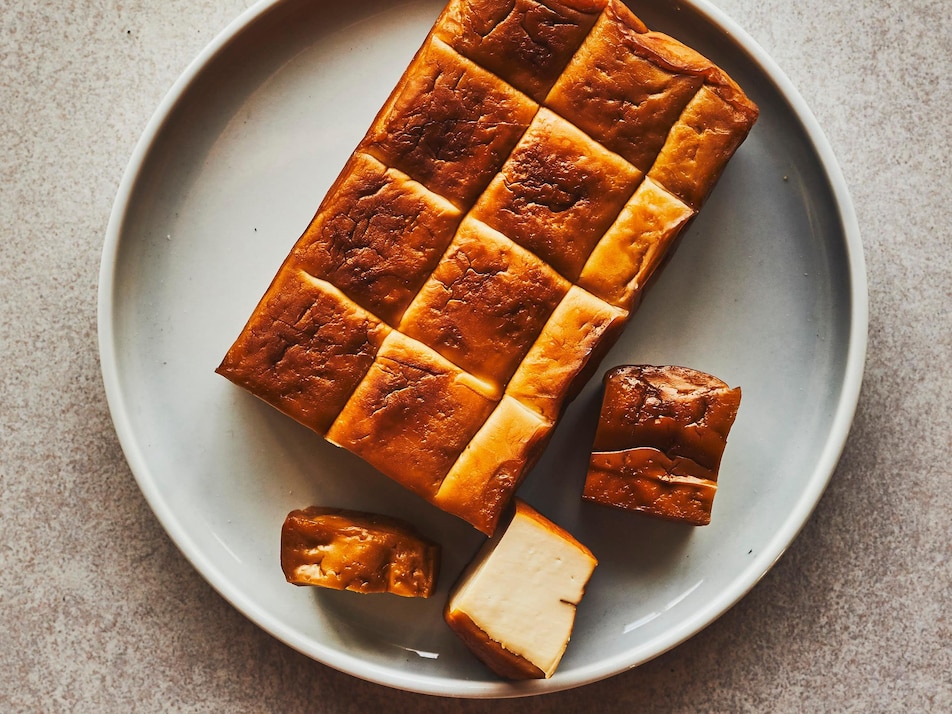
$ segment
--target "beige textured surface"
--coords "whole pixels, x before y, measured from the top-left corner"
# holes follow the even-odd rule
[[[891,4],[860,0],[805,0],[798,2],[722,0],[718,4],[754,37],[790,76],[824,127],[853,193],[867,254],[871,312],[868,367],[855,425],[831,486],[792,548],[744,600],[697,637],[645,666],[595,685],[528,701],[454,702],[391,691],[327,669],[272,639],[225,603],[179,554],[149,510],[122,457],[103,397],[96,347],[95,305],[100,252],[112,199],[134,143],[168,87],[205,44],[250,2],[243,0],[144,2],[7,0],[0,15],[0,216],[7,232],[0,249],[0,562],[0,711],[40,711],[413,711],[952,711],[952,487],[952,230],[947,216],[952,197],[952,136],[943,117],[952,110],[949,56],[952,33],[944,0]]]

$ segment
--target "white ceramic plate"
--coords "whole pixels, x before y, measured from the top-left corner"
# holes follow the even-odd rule
[[[519,493],[594,550],[600,562],[579,611],[574,635],[558,672],[550,681],[503,683],[476,661],[441,621],[441,608],[452,581],[482,540],[468,525],[438,511],[212,372],[441,9],[442,0],[315,2],[286,1],[256,4],[209,46],[178,81],[146,129],[122,181],[107,234],[101,273],[100,342],[106,392],[123,448],[140,487],[170,536],[204,577],[239,610],[279,639],[322,662],[363,678],[408,690],[466,697],[514,696],[558,690],[598,680],[644,662],[700,631],[745,594],[780,556],[809,516],[833,472],[852,419],[864,365],[867,297],[861,244],[844,181],[816,122],[784,75],[744,32],[707,3],[644,2],[633,5],[649,26],[677,36],[725,67],[760,105],[763,115],[604,367],[625,363],[682,364],[705,370],[743,388],[743,402],[724,457],[712,525],[697,530],[582,503],[579,497],[600,400],[597,378],[565,415],[548,450]],[[313,504],[358,508],[402,516],[445,545],[438,595],[426,601],[298,588],[285,583],[279,564],[279,529],[288,510]]]

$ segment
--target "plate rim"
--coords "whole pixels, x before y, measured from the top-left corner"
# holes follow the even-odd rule
[[[134,193],[153,148],[173,112],[208,65],[247,29],[268,13],[292,0],[258,0],[227,24],[182,71],[150,117],[135,146],[121,178],[106,229],[99,272],[97,312],[98,348],[106,401],[125,458],[148,505],[176,547],[218,594],[259,627],[302,654],[350,675],[385,686],[423,694],[471,698],[508,698],[561,691],[596,682],[636,667],[676,647],[717,620],[753,588],[788,549],[807,522],[832,478],[847,441],[859,400],[867,352],[869,309],[865,257],[858,223],[846,180],[819,122],[787,75],[747,32],[709,0],[682,0],[710,25],[723,33],[756,63],[789,104],[815,152],[830,189],[841,228],[850,284],[849,331],[840,395],[816,467],[784,525],[725,590],[708,605],[667,633],[659,647],[655,640],[576,670],[571,677],[525,682],[474,682],[397,671],[307,639],[278,622],[227,581],[191,539],[162,498],[138,444],[121,388],[114,328],[116,274],[123,231]]]

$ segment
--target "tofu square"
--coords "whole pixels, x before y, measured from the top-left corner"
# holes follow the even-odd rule
[[[545,100],[545,104],[613,151],[621,155],[642,171],[648,171],[663,146],[669,130],[704,81],[703,71],[710,63],[680,43],[660,33],[648,32],[642,23],[621,3],[612,1]]]
[[[706,525],[710,523],[717,482],[690,472],[700,470],[687,459],[671,459],[655,448],[632,448],[619,451],[592,453],[583,491],[583,499],[597,503],[696,526]]]
[[[583,493],[585,500],[696,525],[705,525],[710,522],[720,463],[741,399],[741,388],[732,389],[720,379],[693,369],[676,366],[626,365],[610,370],[605,377],[605,391]]]
[[[700,208],[720,176],[728,161],[747,135],[756,117],[756,109],[751,109],[748,104],[734,101],[734,87],[705,85],[689,103],[669,133],[667,139],[648,176],[689,205],[696,209]]]
[[[449,360],[480,378],[496,385],[500,392],[539,333],[551,313],[571,285],[536,256],[477,220],[466,218],[447,252],[404,316],[400,330],[428,345]]]
[[[313,506],[288,513],[281,530],[281,566],[288,582],[300,586],[314,586],[360,593],[390,593],[403,597],[429,597],[435,592],[440,563],[441,546],[422,535],[410,524],[398,518],[375,513],[328,507]]]
[[[644,289],[670,250],[680,232],[695,215],[694,210],[647,177],[623,209],[615,222],[597,244],[579,276],[578,284],[609,303],[630,311],[637,307]]]
[[[298,270],[283,269],[278,274],[216,371],[222,375],[318,433],[324,434],[370,367],[390,328],[348,298],[334,286]]]
[[[577,286],[573,286],[552,314],[538,337],[507,386],[506,393],[549,420],[556,421],[560,416],[565,405],[572,400],[592,375],[623,328],[628,316],[626,311],[610,305]]]
[[[560,74],[595,22],[606,0],[459,0],[451,0],[434,27],[434,35],[537,101],[541,101]]]
[[[398,324],[402,314],[435,266],[451,240],[462,217],[459,209],[395,169],[389,168],[366,154],[356,153],[349,162],[305,232],[293,249],[292,261],[295,266],[334,284],[358,304],[392,325]]]
[[[577,278],[593,247],[611,224],[642,178],[642,174],[622,158],[610,152],[549,110],[541,109],[505,164],[473,208],[470,214],[533,252],[571,281]]]
[[[540,456],[553,427],[553,422],[537,414],[511,397],[504,396],[491,415],[472,439],[445,478],[434,500],[435,505],[462,518],[487,535],[493,535],[501,514],[525,476]]]
[[[454,365],[426,346],[394,330],[383,343],[373,364],[327,433],[328,440],[357,454],[390,478],[431,501],[437,492],[444,477],[492,411],[497,401],[491,387]]]
[[[478,658],[501,676],[512,679],[548,678],[553,675],[562,659],[574,627],[576,610],[598,561],[592,552],[566,531],[517,498],[512,520],[485,544],[454,587],[444,611],[444,619]]]
[[[498,170],[535,115],[537,104],[495,76],[459,54],[435,37],[422,47],[359,147],[385,164],[395,167],[464,210],[468,209]]]

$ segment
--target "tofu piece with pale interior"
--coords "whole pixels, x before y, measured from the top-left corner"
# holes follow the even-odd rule
[[[575,622],[576,610],[598,561],[591,551],[566,531],[517,498],[513,517],[505,529],[501,529],[485,544],[453,589],[444,612],[444,619],[477,657],[500,676],[512,679],[549,678],[554,674],[567,647]]]

